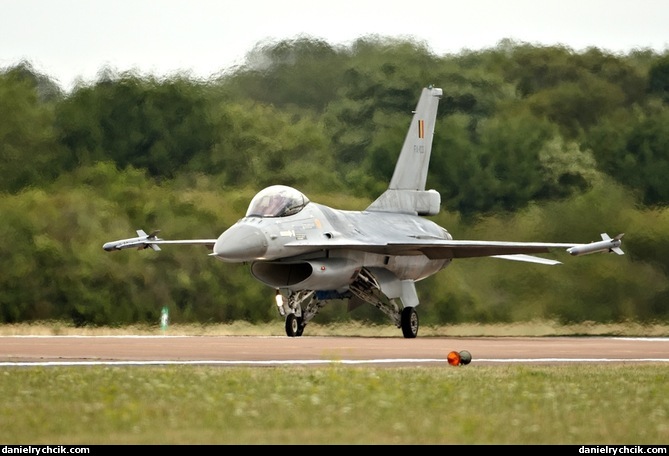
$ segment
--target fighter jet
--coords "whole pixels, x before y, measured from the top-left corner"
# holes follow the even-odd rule
[[[110,251],[132,248],[160,250],[159,246],[169,244],[199,244],[209,247],[211,257],[224,262],[248,264],[255,279],[275,290],[276,309],[285,320],[285,332],[288,337],[302,336],[306,326],[330,300],[348,300],[349,309],[366,303],[373,305],[389,317],[405,338],[417,338],[420,322],[415,308],[420,304],[415,283],[444,270],[454,259],[489,257],[551,265],[561,262],[533,254],[547,253],[554,249],[563,249],[575,256],[599,252],[611,252],[622,255],[620,234],[611,239],[605,232],[601,234],[602,240],[588,244],[570,243],[457,240],[444,228],[426,218],[440,213],[441,196],[435,189],[425,190],[439,101],[443,94],[442,89],[430,86],[422,90],[387,190],[362,211],[339,210],[314,202],[297,189],[282,185],[273,185],[262,190],[251,200],[245,216],[214,239],[166,240],[157,237],[157,230],[148,235],[142,230],[137,230],[138,237],[104,243],[103,250]]]

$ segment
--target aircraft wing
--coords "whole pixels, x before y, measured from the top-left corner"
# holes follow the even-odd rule
[[[412,243],[390,244],[399,248],[416,248],[430,259],[444,259],[482,257],[493,257],[512,260],[534,262],[546,264],[556,264],[560,263],[538,257],[534,257],[527,254],[547,253],[554,249],[564,249],[573,256],[577,256],[600,252],[611,252],[621,255],[625,254],[620,247],[623,232],[612,239],[605,233],[601,233],[602,240],[585,244],[581,243],[514,242],[502,241],[443,240],[436,240],[424,243]]]
[[[619,254],[624,254],[620,248],[622,233],[611,240],[604,232],[601,241],[586,244],[578,243],[513,242],[503,241],[455,240],[420,240],[404,242],[377,243],[351,242],[310,244],[307,240],[288,243],[286,247],[310,245],[314,248],[329,249],[348,249],[369,251],[374,253],[394,255],[413,255],[422,254],[431,259],[445,259],[487,257],[552,265],[561,263],[559,261],[533,256],[529,254],[548,253],[553,249],[564,249],[570,254],[575,256],[598,252],[613,252]]]
[[[138,237],[108,242],[103,245],[103,249],[107,251],[120,250],[131,248],[143,249],[150,248],[154,250],[160,250],[159,245],[169,244],[192,245],[203,245],[212,250],[217,239],[200,239],[178,240],[165,240],[155,237],[155,234],[147,235],[140,230],[138,232],[143,234]]]
[[[567,249],[579,244],[560,243],[520,242],[492,241],[452,240],[444,240],[425,243],[393,244],[393,246],[400,249],[409,247],[418,250],[429,258],[434,259],[470,258],[477,257],[504,257],[510,255],[523,255],[541,253],[548,253],[551,249],[558,248]]]
[[[495,257],[520,261],[547,262],[554,265],[558,262],[528,255],[538,253],[549,253],[551,248],[569,248],[580,244],[554,243],[510,242],[451,240],[435,240],[424,242],[397,242],[387,243],[343,242],[320,243],[316,244],[305,241],[296,241],[288,243],[286,247],[300,247],[309,246],[315,249],[347,249],[368,251],[374,253],[392,255],[424,255],[431,259],[444,259],[486,257]]]
[[[148,241],[145,243],[150,244],[171,244],[192,245],[204,245],[208,247],[213,248],[213,247],[217,239],[186,239],[182,240],[168,240]]]

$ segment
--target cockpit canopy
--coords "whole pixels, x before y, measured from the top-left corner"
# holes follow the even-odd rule
[[[261,190],[251,201],[245,216],[270,217],[282,217],[292,215],[301,211],[309,201],[307,197],[297,190],[291,187],[280,185],[274,185]]]

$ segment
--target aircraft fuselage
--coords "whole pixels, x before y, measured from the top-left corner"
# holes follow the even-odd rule
[[[345,211],[310,202],[298,214],[281,217],[268,217],[246,216],[220,235],[211,254],[221,261],[240,263],[252,263],[252,272],[257,279],[271,287],[293,289],[342,290],[355,279],[361,268],[382,268],[394,274],[397,279],[418,281],[432,275],[448,265],[450,259],[430,259],[418,251],[405,251],[402,255],[390,254],[386,251],[389,244],[418,239],[452,239],[447,231],[432,221],[415,215],[367,211]]]

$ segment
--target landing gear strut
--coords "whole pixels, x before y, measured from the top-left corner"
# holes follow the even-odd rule
[[[370,272],[363,268],[354,282],[349,286],[349,290],[345,293],[325,292],[316,292],[312,290],[286,291],[282,294],[280,290],[276,289],[276,303],[280,315],[285,317],[285,328],[287,337],[298,337],[302,335],[306,326],[326,303],[329,299],[350,299],[349,305],[353,302],[357,305],[367,302],[380,310],[388,316],[398,328],[401,328],[404,338],[417,338],[419,326],[419,319],[414,306],[401,308],[400,299],[389,299],[381,292],[381,288],[376,279]]]

